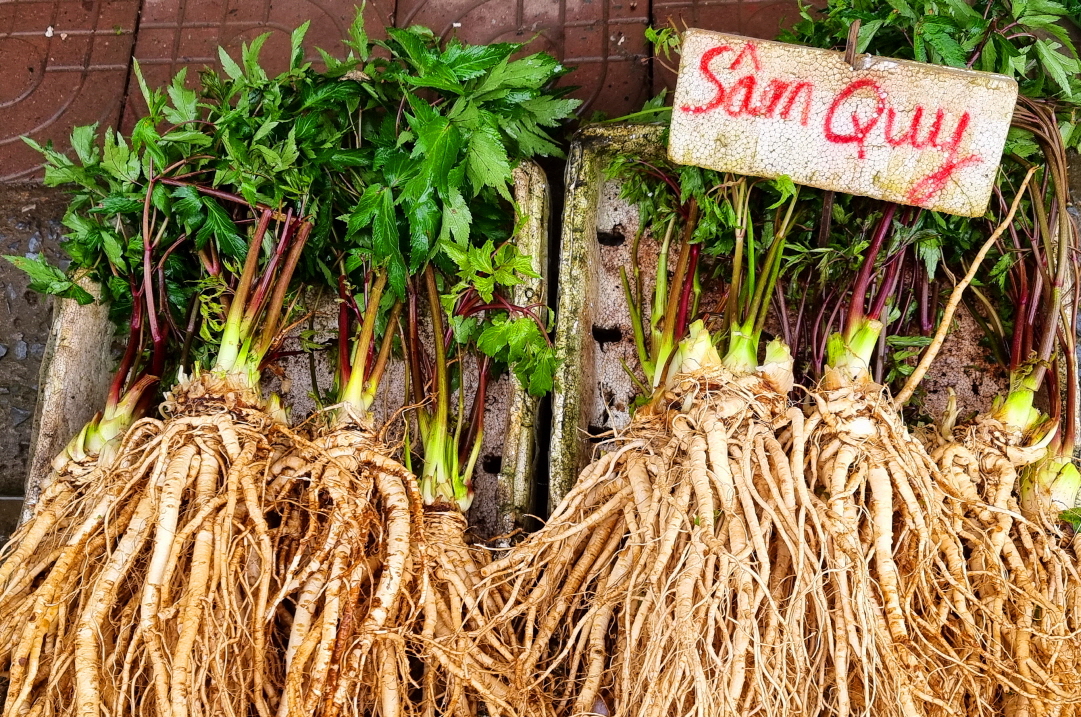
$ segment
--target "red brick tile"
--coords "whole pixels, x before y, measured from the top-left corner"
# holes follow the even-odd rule
[[[88,58],[94,37],[87,34],[68,34],[65,38],[58,29],[48,44],[48,62],[50,66],[84,66]]]
[[[15,2],[14,32],[35,32],[39,30],[44,33],[46,28],[53,23],[56,14],[55,2]]]
[[[0,111],[5,119],[0,134],[0,180],[40,176],[40,158],[18,138],[25,133],[40,142],[53,141],[57,149],[66,150],[72,127],[97,121],[107,125],[116,125],[125,87],[139,0],[50,0],[42,2],[16,0],[3,3],[0,15],[0,65],[6,70],[0,78]],[[53,28],[51,38],[45,38],[46,28]]]
[[[141,21],[140,22],[142,27],[152,26],[157,23],[176,23],[179,17],[180,3],[176,0],[143,0]]]
[[[119,33],[107,32],[95,35],[91,55],[91,64],[98,66],[121,66],[126,68],[130,62],[132,47],[132,37],[130,33]]]
[[[17,14],[16,4],[9,2],[5,3],[0,3],[0,33],[11,33],[15,28],[15,21]]]
[[[219,37],[219,27],[182,27],[179,32],[179,40],[177,56],[185,62],[215,62],[218,55],[217,48],[223,39]],[[227,49],[234,54],[239,56],[240,45],[237,41],[235,48],[227,45]]]
[[[209,23],[220,24],[225,15],[228,5],[227,0],[200,0],[194,1],[189,0],[184,7],[184,23]]]
[[[97,4],[91,0],[87,2],[63,2],[59,5],[54,27],[58,31],[76,29],[85,29],[95,27],[98,14]]]
[[[750,2],[744,1],[741,5],[741,34],[764,39],[774,39],[782,27],[790,27],[800,20],[798,3],[794,0],[779,0],[763,2]]]
[[[141,27],[135,47],[135,56],[143,66],[155,60],[168,60],[173,57],[173,46],[177,31],[172,28],[151,28]]]
[[[100,9],[96,27],[100,30],[120,30],[130,32],[134,31],[136,18],[139,7],[139,0],[103,0],[100,5]],[[84,4],[86,0],[74,0]]]

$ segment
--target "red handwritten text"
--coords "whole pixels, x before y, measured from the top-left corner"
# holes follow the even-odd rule
[[[757,75],[761,67],[754,44],[748,42],[727,68],[731,71],[738,70],[747,57],[753,65],[753,73],[739,78],[728,89],[709,66],[713,61],[726,52],[732,52],[733,48],[727,45],[712,48],[704,53],[700,61],[700,71],[716,87],[716,94],[710,102],[699,107],[683,106],[682,111],[699,114],[722,108],[728,114],[734,117],[742,116],[771,117],[777,116],[777,109],[784,103],[779,115],[781,119],[789,120],[800,97],[804,100],[800,115],[800,124],[808,125],[813,88],[810,82],[792,82],[771,78],[755,102],[755,93],[758,82]]]
[[[826,141],[836,144],[855,144],[858,159],[865,159],[868,145],[883,142],[894,148],[908,146],[916,150],[933,150],[943,154],[943,165],[913,185],[906,194],[906,201],[913,204],[927,204],[943,189],[960,169],[982,161],[976,154],[960,155],[961,144],[971,123],[971,115],[965,111],[948,137],[943,138],[946,112],[937,108],[929,127],[923,127],[927,112],[923,106],[916,106],[906,128],[900,127],[897,110],[891,105],[888,93],[873,79],[865,77],[853,81],[831,98],[822,125],[822,136]],[[808,126],[815,89],[811,82],[760,78],[762,66],[754,43],[746,43],[727,66],[727,71],[734,72],[742,68],[747,72],[726,85],[713,70],[713,63],[727,53],[736,53],[730,45],[715,46],[703,53],[699,63],[699,71],[715,88],[714,97],[702,106],[682,105],[680,111],[696,114],[721,111],[731,116],[778,118],[785,121],[798,120],[802,126]]]

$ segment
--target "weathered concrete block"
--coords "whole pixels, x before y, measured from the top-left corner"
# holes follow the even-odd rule
[[[692,29],[685,32],[679,77],[675,95],[668,151],[672,161],[729,172],[771,178],[786,174],[799,184],[918,206],[968,217],[985,213],[1016,101],[1017,82],[1001,75],[863,55],[850,67],[838,52]]]

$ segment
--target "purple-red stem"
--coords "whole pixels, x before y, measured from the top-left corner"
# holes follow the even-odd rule
[[[903,247],[890,261],[887,273],[867,315],[870,320],[880,320],[888,298],[893,294],[897,284],[901,267],[905,257],[907,247]]]
[[[483,428],[486,399],[486,391],[490,376],[491,359],[486,355],[479,357],[478,368],[478,383],[471,411],[469,427],[464,440],[458,447],[458,454],[459,466],[465,466],[469,458],[473,445]]]
[[[124,385],[139,352],[140,337],[142,332],[142,318],[143,304],[136,295],[133,305],[133,311],[129,329],[129,337],[127,347],[111,384],[108,396],[108,403],[113,404],[118,403],[122,397]]]
[[[701,246],[700,244],[695,244],[690,247],[689,263],[681,292],[676,324],[677,329],[676,338],[681,337],[685,335],[687,327],[687,315],[689,311],[690,299],[698,264]]]
[[[871,242],[866,251],[864,259],[853,286],[845,327],[845,333],[849,334],[857,329],[861,320],[865,317],[864,310],[867,296],[871,283],[874,267],[879,253],[892,224],[892,219],[898,206],[893,203],[888,203],[885,208],[877,226]]]
[[[288,208],[286,215],[285,224],[273,254],[266,267],[261,281],[250,302],[249,316],[254,319],[262,309],[277,268],[292,237],[294,226],[292,208]],[[249,251],[261,251],[261,246],[252,246]]]

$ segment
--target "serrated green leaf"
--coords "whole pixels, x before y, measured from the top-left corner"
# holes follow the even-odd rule
[[[522,46],[517,44],[505,43],[500,43],[489,45],[464,45],[456,41],[452,41],[443,54],[442,61],[449,70],[460,80],[465,81],[477,78],[486,70],[508,58]]]
[[[100,202],[98,206],[91,210],[91,212],[112,215],[130,213],[141,213],[144,206],[144,201],[129,196],[113,194],[106,197]]]
[[[98,123],[93,123],[95,124],[77,127],[72,131],[71,138],[71,144],[77,155],[84,166],[97,162],[98,158],[98,151],[95,142],[98,125]]]
[[[436,57],[434,52],[427,47],[422,37],[412,29],[388,28],[386,33],[402,47],[408,60],[417,68],[423,71],[431,67]]]
[[[447,242],[450,237],[456,242],[463,245],[468,243],[472,216],[464,197],[457,186],[451,185],[444,197],[440,242]]]
[[[212,236],[219,251],[224,255],[239,260],[243,260],[247,254],[248,248],[246,243],[240,236],[235,224],[222,207],[213,198],[203,198],[203,205],[206,211],[206,217],[196,236],[196,246],[202,248]]]
[[[507,199],[511,199],[507,184],[511,178],[511,168],[506,149],[502,143],[497,131],[489,127],[482,127],[472,133],[469,142],[467,156],[467,174],[473,186],[475,196],[485,186],[493,187]]]
[[[172,206],[175,216],[180,225],[186,227],[189,232],[201,226],[204,214],[202,197],[194,187],[185,186],[173,188],[172,195],[174,199]]]
[[[106,130],[102,166],[115,177],[125,182],[133,183],[138,182],[141,174],[141,167],[138,155],[131,152],[123,137],[119,134],[114,132],[111,127]]]
[[[1057,52],[1058,43],[1050,44],[1045,40],[1039,38],[1034,44],[1037,55],[1040,59],[1042,67],[1049,73],[1064,94],[1068,97],[1072,95],[1069,77],[1067,73],[1074,74],[1078,71],[1078,62]]]
[[[415,200],[405,203],[406,213],[410,231],[410,269],[415,272],[427,261],[432,242],[436,235],[441,215],[440,209],[434,199],[433,193],[431,189]]]
[[[237,63],[230,56],[223,47],[218,46],[218,57],[224,71],[232,80],[240,80],[244,75],[243,71]]]
[[[884,19],[877,19],[861,24],[858,34],[856,53],[864,53],[876,34],[886,22]]]
[[[292,32],[290,40],[290,68],[295,69],[300,68],[304,60],[303,41],[312,21],[308,20]]]
[[[259,57],[262,47],[269,38],[271,33],[267,32],[260,35],[253,39],[250,45],[242,44],[242,60],[245,71],[245,77],[250,81],[256,82],[268,80],[265,72],[259,64]]]
[[[103,250],[113,266],[122,271],[126,270],[126,263],[124,257],[124,250],[119,238],[112,230],[105,230],[101,232]]]
[[[22,271],[26,273],[30,281],[30,289],[42,293],[72,299],[81,305],[93,303],[93,296],[73,282],[59,269],[50,265],[43,259],[33,259],[17,256],[5,256],[5,258]]]
[[[213,139],[202,132],[194,130],[173,130],[159,139],[163,142],[185,143],[198,147],[205,147],[213,144]]]
[[[196,92],[185,87],[187,68],[183,67],[177,74],[171,85],[167,88],[168,94],[173,103],[172,107],[164,107],[163,112],[167,121],[178,125],[198,119],[197,98]]]
[[[419,128],[416,144],[412,153],[414,159],[422,157],[423,168],[420,176],[424,177],[427,183],[442,192],[447,190],[450,171],[457,162],[461,144],[461,134],[457,127],[444,117],[438,117]]]
[[[938,25],[925,22],[923,29],[922,36],[935,50],[946,64],[955,67],[965,67],[967,63],[967,58],[963,49],[957,41],[945,30]]]

